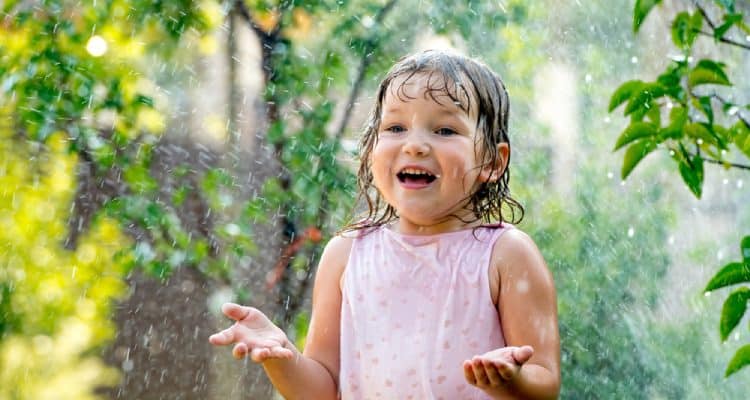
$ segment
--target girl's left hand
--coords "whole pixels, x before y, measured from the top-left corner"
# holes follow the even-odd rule
[[[531,346],[523,346],[519,347],[505,347],[490,351],[484,354],[475,356],[470,360],[464,361],[463,367],[466,380],[472,385],[484,390],[498,389],[504,387],[513,381],[518,374],[523,364],[527,362],[532,356],[534,351]]]

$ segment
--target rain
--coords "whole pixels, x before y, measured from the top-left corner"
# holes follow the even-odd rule
[[[510,95],[510,194],[524,206],[524,219],[516,225],[534,240],[554,277],[561,344],[561,398],[743,399],[750,391],[750,319],[745,312],[750,295],[750,81],[750,4],[730,0],[609,2],[494,0],[336,0],[306,1],[270,0],[90,1],[0,1],[0,399],[281,399],[259,364],[232,358],[231,348],[210,345],[209,336],[232,325],[220,308],[230,301],[261,309],[301,351],[310,325],[314,278],[327,241],[366,213],[367,205],[358,194],[359,145],[381,79],[400,57],[429,48],[455,52],[482,60],[501,77]],[[522,279],[511,290],[528,293],[531,285]]]

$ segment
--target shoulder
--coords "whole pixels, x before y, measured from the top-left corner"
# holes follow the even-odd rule
[[[322,257],[332,258],[337,261],[342,260],[345,264],[351,251],[352,245],[356,237],[356,235],[344,232],[336,235],[329,240],[324,249]]]
[[[522,280],[531,284],[538,288],[545,287],[554,290],[554,284],[552,276],[540,251],[533,240],[528,234],[517,228],[511,228],[502,234],[495,242],[492,253],[491,264],[498,278],[498,283],[504,284],[517,280]]]
[[[346,233],[342,233],[335,236],[329,240],[324,249],[320,259],[317,275],[319,280],[322,279],[338,282],[342,275],[348,261],[355,235]]]

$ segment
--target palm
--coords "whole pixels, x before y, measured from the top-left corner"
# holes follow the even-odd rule
[[[222,307],[222,312],[228,317],[236,321],[231,327],[211,336],[208,340],[215,345],[227,345],[234,344],[233,353],[235,357],[241,358],[249,354],[254,361],[261,362],[271,358],[291,358],[294,354],[287,346],[289,342],[284,332],[276,326],[262,313],[256,309],[228,303]]]

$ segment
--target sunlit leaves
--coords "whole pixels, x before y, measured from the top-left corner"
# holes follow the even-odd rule
[[[117,373],[92,354],[115,333],[109,318],[113,301],[124,292],[125,285],[122,279],[126,269],[126,259],[121,256],[129,243],[113,221],[102,218],[96,220],[93,226],[80,240],[76,250],[66,250],[62,245],[67,234],[66,222],[70,212],[69,204],[74,193],[76,156],[68,153],[64,135],[60,132],[50,135],[44,143],[46,151],[40,154],[29,141],[14,139],[6,127],[0,126],[0,203],[0,219],[4,228],[0,230],[0,319],[0,398],[38,398],[93,399],[95,388],[117,383]]]

